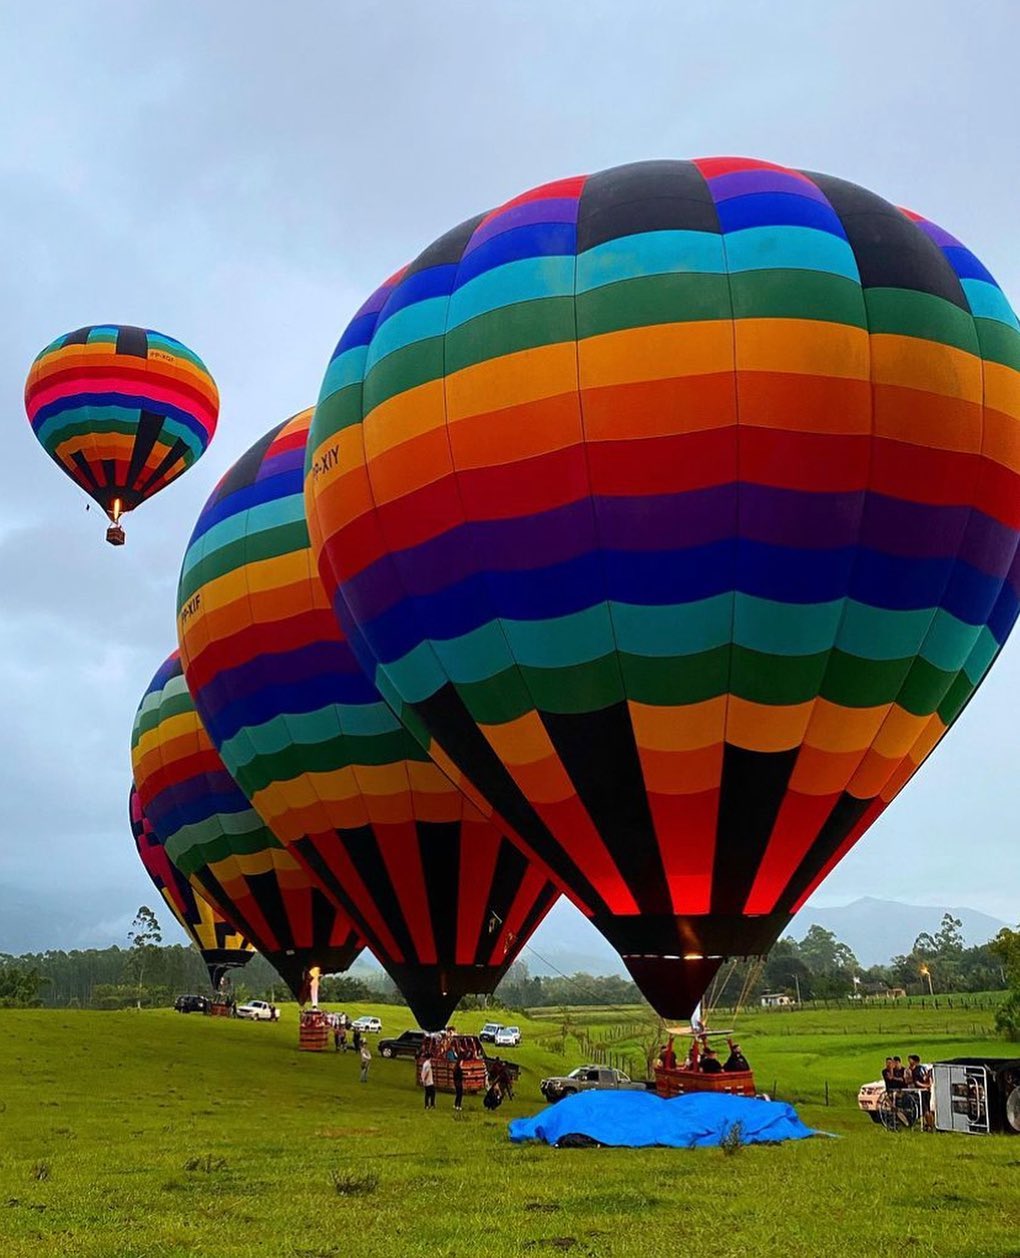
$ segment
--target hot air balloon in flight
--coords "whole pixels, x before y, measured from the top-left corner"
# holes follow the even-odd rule
[[[957,717],[1002,646],[1017,616],[1020,440],[1020,338],[1016,316],[985,266],[949,232],[846,181],[744,158],[641,162],[540,187],[445,234],[366,302],[341,339],[325,376],[308,443],[307,498],[310,530],[339,589],[334,608],[357,626],[376,663],[376,685],[403,700],[472,784],[585,907],[661,1014],[686,1016],[722,957],[761,954],[916,771]]]
[[[129,815],[132,832],[141,861],[172,914],[198,950],[207,968],[213,991],[220,991],[228,971],[246,965],[254,954],[253,946],[229,925],[172,864],[144,813],[136,788],[132,785],[129,798]]]
[[[277,426],[253,446],[225,476],[198,518],[183,564],[178,597],[181,661],[196,707],[227,768],[268,826],[312,875],[346,909],[426,1030],[442,1029],[463,994],[492,991],[557,896],[545,870],[528,859],[469,802],[404,729],[362,673],[339,629],[314,565],[304,515],[303,470],[310,409]]]
[[[217,387],[201,359],[177,340],[154,331],[123,325],[99,325],[79,329],[56,339],[36,357],[25,387],[25,405],[34,433],[50,457],[105,511],[110,521],[106,539],[116,546],[124,542],[121,518],[187,470],[203,454],[215,431],[219,404]]]
[[[179,657],[175,651],[156,673],[139,706],[132,734],[132,760],[134,780],[144,812],[173,865],[275,967],[297,999],[316,1001],[318,975],[346,970],[363,946],[347,916],[327,899],[261,821],[224,767],[196,713],[182,673]]]

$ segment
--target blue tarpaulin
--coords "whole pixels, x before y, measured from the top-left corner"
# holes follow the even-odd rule
[[[569,1096],[531,1117],[511,1120],[508,1134],[513,1142],[539,1140],[555,1146],[565,1136],[579,1134],[604,1145],[628,1147],[666,1146],[681,1148],[717,1147],[735,1124],[739,1124],[741,1144],[769,1143],[804,1138],[817,1134],[803,1124],[791,1104],[723,1094],[695,1093],[670,1099],[661,1098],[650,1092],[593,1090]]]

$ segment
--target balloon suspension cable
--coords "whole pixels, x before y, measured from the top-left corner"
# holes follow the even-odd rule
[[[757,983],[763,971],[767,958],[763,956],[759,956],[752,959],[748,969],[734,1013],[734,1022],[739,1016],[745,1002],[753,988]]]
[[[703,1015],[706,1020],[724,994],[736,971],[740,959],[734,958],[730,960],[728,969],[721,968],[716,973],[708,990],[702,1000]]]

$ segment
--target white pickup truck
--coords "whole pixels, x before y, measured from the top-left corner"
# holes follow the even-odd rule
[[[236,1016],[243,1019],[252,1020],[279,1021],[279,1010],[275,1005],[263,1000],[252,1000],[236,1008]]]
[[[576,1068],[567,1075],[543,1079],[540,1084],[540,1089],[544,1097],[551,1102],[556,1102],[569,1095],[588,1090],[628,1090],[643,1091],[654,1089],[655,1084],[631,1080],[629,1076],[623,1072],[609,1067],[592,1065],[584,1065]]]

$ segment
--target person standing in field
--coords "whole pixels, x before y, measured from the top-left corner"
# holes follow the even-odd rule
[[[435,1108],[435,1100],[436,1092],[432,1062],[430,1056],[425,1056],[422,1061],[420,1069],[420,1077],[424,1090],[424,1108],[427,1110]]]
[[[367,1083],[369,1067],[371,1059],[371,1054],[367,1042],[363,1041],[360,1047],[360,1061],[361,1065],[360,1069],[359,1082],[363,1083]]]
[[[913,1054],[908,1056],[907,1076],[912,1087],[918,1090],[923,1126],[930,1130],[934,1129],[934,1115],[931,1108],[931,1097],[932,1081],[931,1072],[922,1064],[919,1055]]]
[[[463,1068],[460,1056],[455,1056],[453,1067],[454,1097],[454,1108],[456,1112],[462,1109],[464,1078]]]

